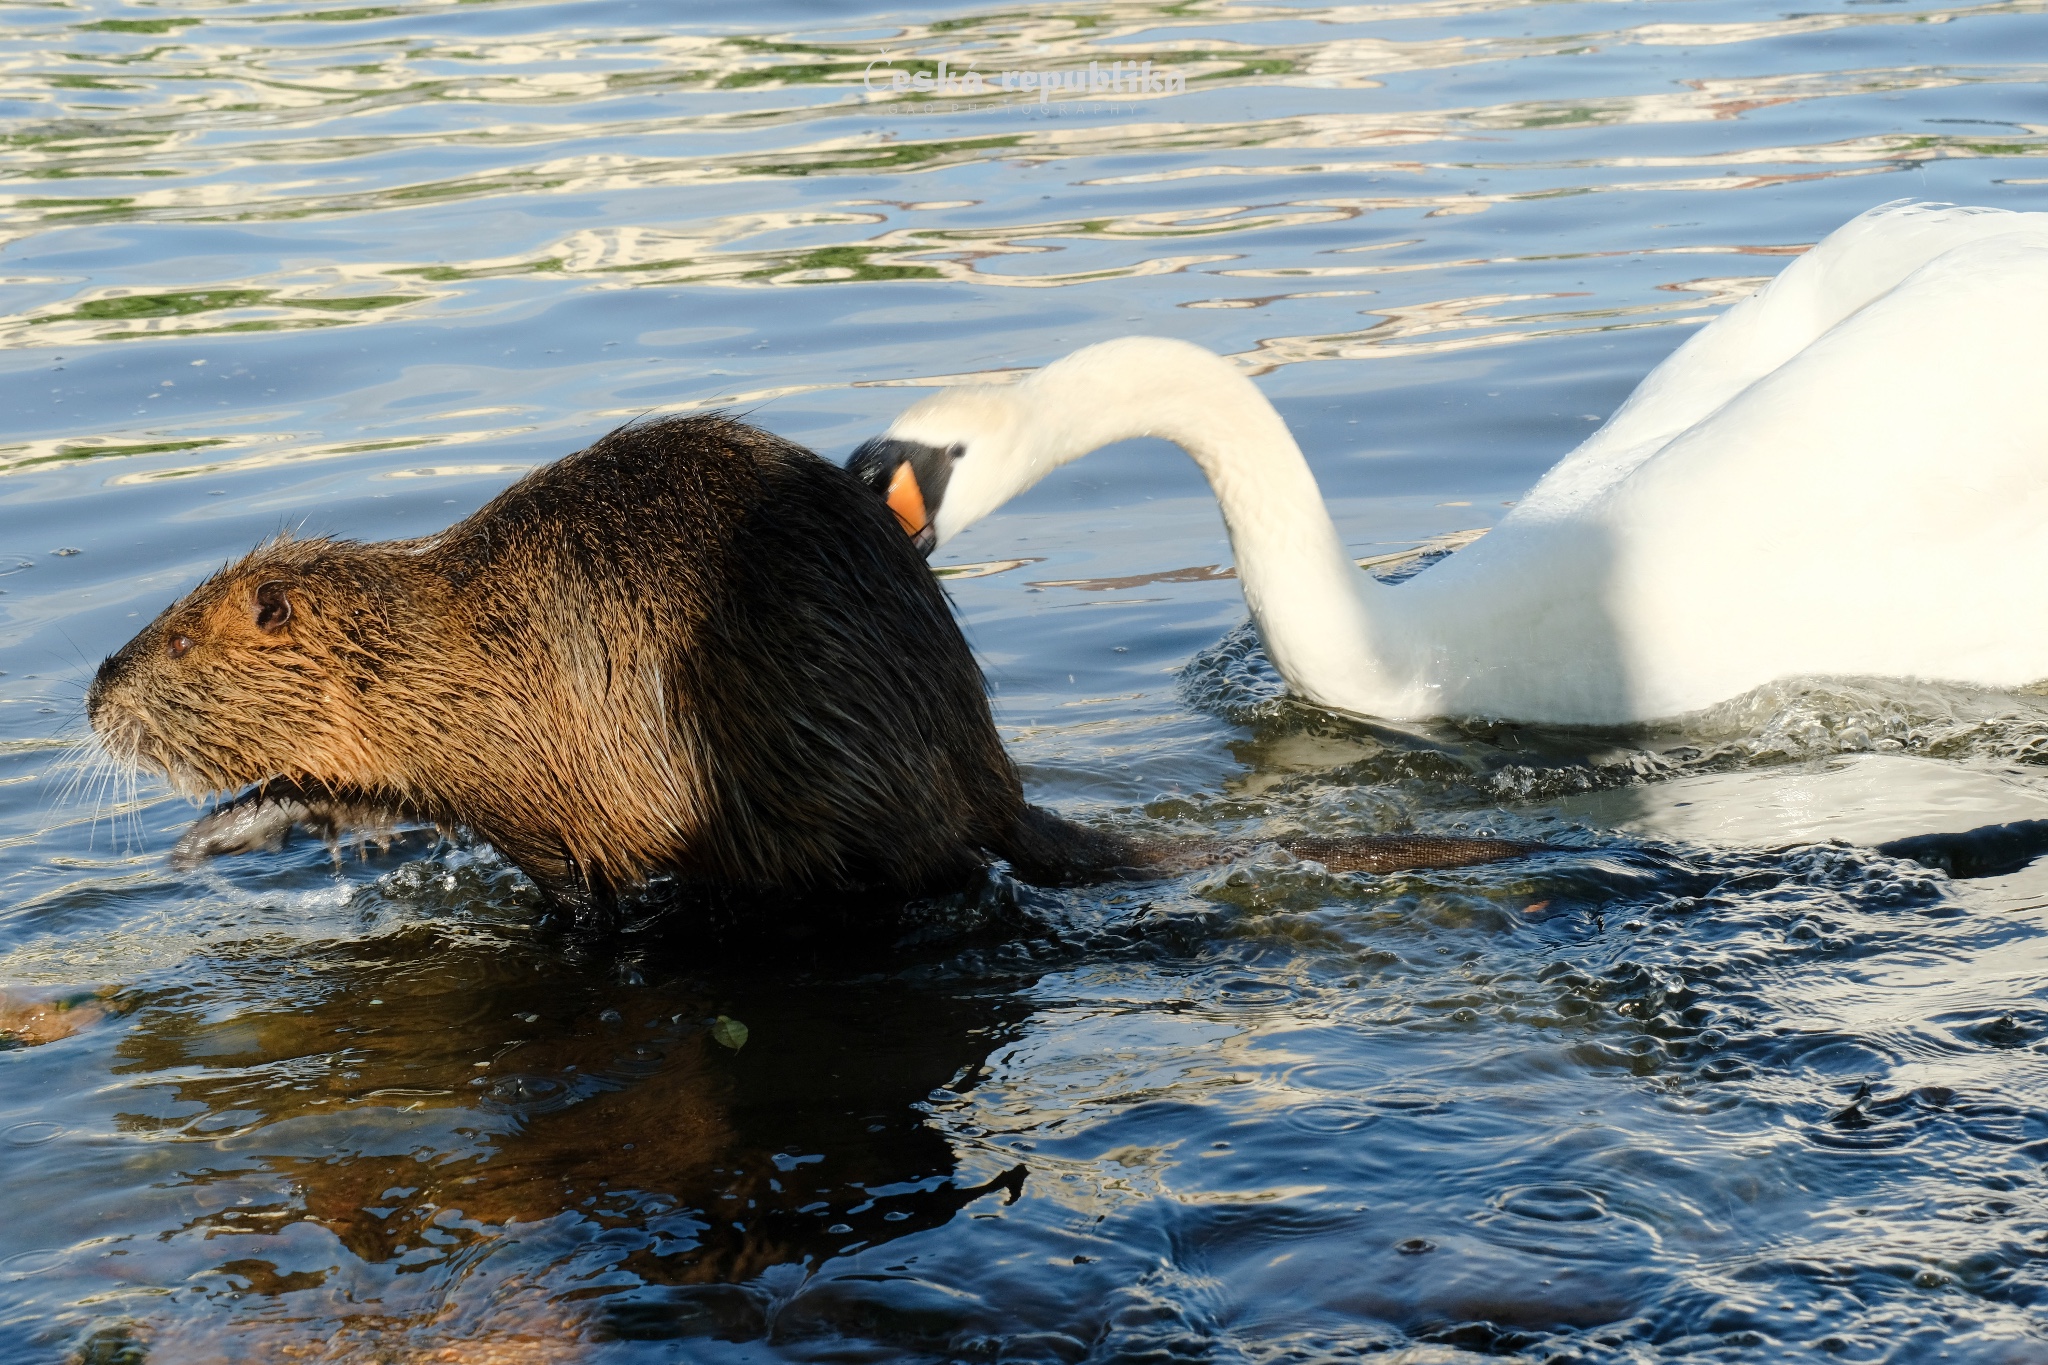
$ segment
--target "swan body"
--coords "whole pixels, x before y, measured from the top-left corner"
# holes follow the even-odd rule
[[[1200,465],[1218,498],[1249,607],[1272,661],[1296,693],[1330,708],[1390,718],[1472,715],[1555,723],[1614,724],[1677,716],[1793,675],[1891,675],[2009,687],[2048,677],[2048,214],[1890,204],[1850,221],[1668,356],[1599,430],[1552,468],[1490,534],[1402,585],[1383,584],[1355,567],[1323,503],[1312,472],[1278,414],[1238,368],[1193,344],[1157,338],[1126,338],[1081,349],[1012,386],[950,389],[914,405],[852,462],[863,476],[923,504],[926,543],[941,544],[1059,466],[1113,441],[1148,435],[1177,443]]]

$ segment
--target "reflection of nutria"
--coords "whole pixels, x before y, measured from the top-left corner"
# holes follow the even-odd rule
[[[1032,880],[1075,880],[1157,860],[1159,855],[1027,806],[986,704],[980,674],[939,590],[888,510],[849,475],[794,445],[720,415],[635,423],[518,482],[466,520],[431,538],[378,543],[280,538],[216,573],[102,664],[87,699],[91,722],[115,756],[158,771],[189,796],[261,786],[255,797],[203,822],[183,847],[202,853],[258,845],[295,821],[335,827],[408,819],[469,828],[523,869],[560,910],[603,920],[619,892],[660,872],[754,890],[950,890],[993,854]],[[1520,847],[1463,841],[1449,862],[1484,861]]]
[[[67,1038],[102,1021],[108,1014],[106,1003],[112,990],[55,992],[0,988],[0,1045],[35,1046]]]

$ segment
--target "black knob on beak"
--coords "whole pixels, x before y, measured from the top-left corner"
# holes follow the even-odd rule
[[[954,460],[965,452],[962,446],[944,448],[888,437],[876,437],[864,443],[850,455],[846,467],[887,503],[921,554],[929,555],[937,543],[933,524]]]

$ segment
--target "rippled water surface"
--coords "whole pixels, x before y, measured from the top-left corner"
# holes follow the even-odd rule
[[[950,585],[1036,799],[1130,829],[1239,834],[1494,830],[1565,845],[1541,860],[1432,874],[1333,876],[1274,851],[1160,886],[1055,894],[991,885],[879,933],[707,944],[681,912],[608,946],[540,935],[530,888],[485,849],[412,839],[336,863],[314,842],[178,873],[162,857],[192,809],[149,785],[76,778],[82,684],[98,659],[214,566],[283,526],[372,538],[426,533],[633,414],[730,406],[837,459],[929,385],[1040,364],[1080,344],[1142,330],[1240,356],[1294,427],[1360,557],[1487,526],[1693,329],[1849,215],[1898,196],[2041,208],[2048,179],[2048,19],[2039,0],[1317,4],[1089,0],[1025,7],[734,4],[73,2],[1,7],[0,343],[0,1029],[0,1357],[10,1362],[985,1360],[2048,1361],[2048,867],[1962,882],[1875,854],[1880,839],[2048,815],[2048,699],[1855,680],[1793,681],[1641,734],[1364,725],[1286,702],[1248,633],[1212,499],[1170,448],[1133,442],[1066,471],[948,547]],[[1184,93],[943,97],[865,89],[864,72],[936,66],[1000,73],[1151,59]]]

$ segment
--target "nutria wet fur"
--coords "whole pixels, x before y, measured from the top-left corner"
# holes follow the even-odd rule
[[[287,824],[310,808],[369,823],[376,811],[473,831],[524,870],[562,910],[603,918],[617,893],[662,872],[745,889],[792,891],[866,887],[912,893],[957,887],[993,854],[1036,881],[1103,873],[1125,857],[1125,845],[1028,806],[990,715],[979,671],[938,586],[890,513],[843,471],[790,443],[721,415],[637,422],[518,482],[470,517],[432,538],[376,543],[282,537],[213,575],[102,665],[87,697],[90,720],[115,756],[161,772],[195,797],[266,784]]]

